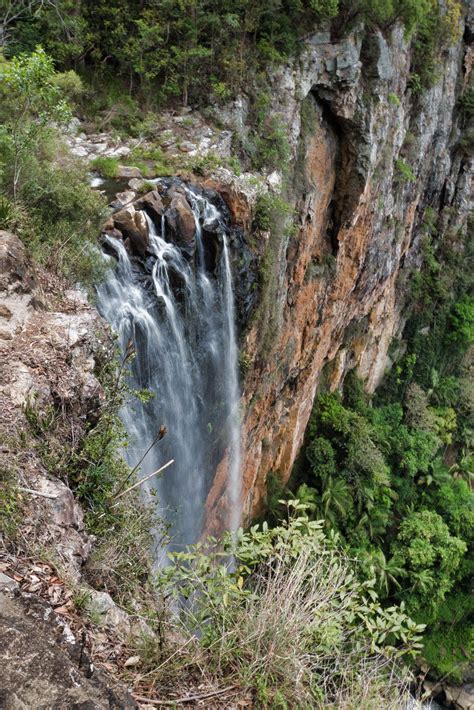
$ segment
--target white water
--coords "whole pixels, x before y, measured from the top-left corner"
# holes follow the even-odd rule
[[[132,341],[136,354],[131,362],[129,384],[135,389],[148,389],[154,397],[145,403],[135,398],[125,404],[121,416],[129,436],[129,442],[125,455],[130,465],[135,466],[154,439],[161,425],[167,428],[167,436],[154,446],[141,465],[140,478],[152,472],[171,459],[176,460],[159,479],[153,479],[150,488],[157,491],[164,516],[170,527],[171,547],[178,547],[196,541],[202,532],[206,499],[219,461],[226,455],[228,463],[227,525],[232,531],[240,525],[240,433],[237,346],[235,333],[232,279],[226,232],[222,217],[216,207],[198,193],[186,188],[186,196],[193,209],[196,226],[196,248],[194,260],[190,261],[177,246],[166,241],[165,222],[157,226],[148,218],[150,248],[144,266],[130,258],[122,242],[107,237],[108,248],[117,256],[117,267],[98,289],[98,308],[117,334],[122,356]],[[218,235],[219,249],[211,246],[206,226]]]

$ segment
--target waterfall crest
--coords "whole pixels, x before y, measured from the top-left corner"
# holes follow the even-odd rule
[[[140,478],[151,473],[172,458],[175,462],[162,477],[152,481],[151,487],[156,489],[163,515],[170,528],[171,548],[178,548],[197,540],[203,530],[205,503],[218,464],[225,456],[227,461],[227,527],[234,530],[240,523],[240,433],[238,368],[238,355],[234,319],[234,301],[227,229],[222,211],[198,188],[181,186],[182,191],[194,215],[195,227],[195,245],[192,255],[168,233],[165,216],[157,224],[147,215],[148,247],[145,255],[139,259],[130,256],[123,241],[111,236],[105,236],[104,250],[118,262],[98,289],[98,308],[117,335],[122,355],[133,344],[135,355],[130,364],[129,384],[133,389],[149,391],[153,396],[146,402],[134,397],[120,411],[129,439],[124,457],[134,467],[154,440],[161,425],[166,427],[168,434],[145,457],[140,467]]]

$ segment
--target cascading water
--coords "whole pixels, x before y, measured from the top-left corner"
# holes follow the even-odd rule
[[[117,334],[123,355],[133,343],[135,354],[130,366],[130,384],[134,389],[147,390],[153,395],[147,402],[135,397],[122,408],[121,415],[130,439],[125,454],[130,465],[135,466],[151,446],[140,467],[142,477],[156,470],[171,458],[176,462],[158,479],[153,479],[151,484],[157,491],[164,515],[170,527],[171,547],[181,546],[197,540],[202,532],[205,501],[218,464],[225,455],[228,471],[228,529],[236,529],[240,523],[240,444],[239,393],[232,279],[225,223],[221,212],[198,190],[186,187],[185,194],[195,218],[195,251],[192,257],[167,238],[165,217],[158,226],[147,216],[149,243],[144,259],[131,258],[122,241],[110,236],[105,237],[105,248],[116,257],[117,265],[98,289],[98,308]],[[167,433],[163,440],[152,446],[161,425],[166,427]]]

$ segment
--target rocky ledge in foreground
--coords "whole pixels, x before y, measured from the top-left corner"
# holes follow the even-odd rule
[[[130,695],[113,680],[91,664],[81,644],[77,643],[68,625],[55,614],[52,608],[33,596],[19,593],[12,583],[6,584],[6,575],[0,575],[0,707],[6,710],[25,710],[30,707],[39,710],[102,710],[107,708],[121,710],[138,707]]]

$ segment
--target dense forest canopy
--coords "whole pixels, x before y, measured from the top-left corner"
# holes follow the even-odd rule
[[[441,43],[448,43],[457,29],[461,9],[459,3],[451,0],[442,8],[436,0],[248,0],[127,0],[88,2],[84,0],[2,0],[0,7],[1,38],[8,55],[32,51],[39,43],[62,69],[72,68],[90,73],[90,78],[119,75],[131,91],[137,90],[148,103],[161,103],[175,97],[204,104],[209,100],[209,90],[218,99],[225,99],[237,94],[247,83],[249,78],[298,53],[302,38],[313,32],[315,27],[331,29],[333,36],[348,31],[362,21],[386,31],[397,21],[403,21],[407,33],[414,33],[421,50],[430,55],[426,68]]]

